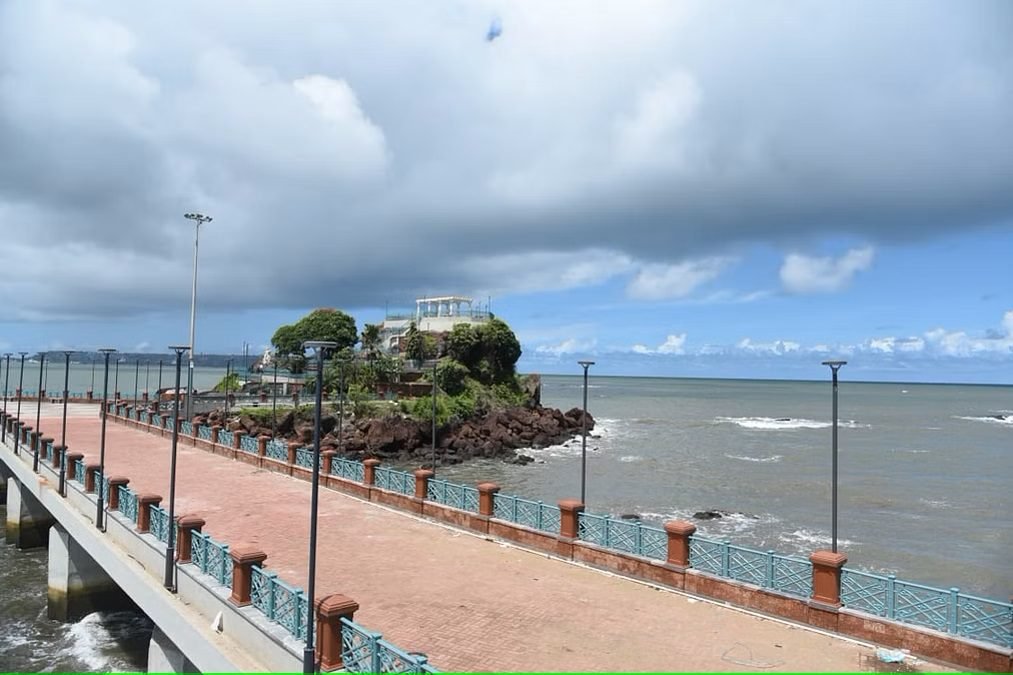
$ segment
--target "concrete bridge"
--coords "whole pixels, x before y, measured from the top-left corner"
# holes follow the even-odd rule
[[[513,500],[514,519],[500,509],[511,504],[491,483],[472,488],[441,483],[424,470],[408,474],[379,467],[375,461],[347,462],[324,452],[317,573],[317,652],[320,668],[417,673],[434,670],[647,670],[877,670],[873,644],[907,647],[926,658],[914,669],[947,670],[942,661],[977,669],[1009,671],[1009,648],[907,626],[840,607],[840,561],[813,559],[808,599],[717,577],[690,568],[690,530],[676,523],[666,529],[658,560],[585,542],[583,506],[566,499],[556,507],[538,506],[537,522],[515,522],[523,500]],[[177,593],[164,589],[161,582],[167,524],[161,496],[167,493],[172,422],[126,405],[113,406],[107,431],[108,528],[104,533],[94,527],[100,420],[96,405],[71,406],[65,454],[45,438],[60,430],[56,407],[43,407],[40,433],[19,431],[15,420],[3,422],[11,434],[22,433],[20,455],[14,455],[10,436],[0,451],[0,471],[7,473],[8,539],[24,547],[50,542],[50,611],[67,616],[124,601],[124,594],[156,623],[149,670],[299,670],[303,641],[299,625],[310,605],[300,590],[307,582],[310,456],[300,447],[179,422],[176,513],[178,518]],[[60,457],[66,455],[67,497],[57,494]],[[40,473],[32,472],[33,447],[40,447]]]

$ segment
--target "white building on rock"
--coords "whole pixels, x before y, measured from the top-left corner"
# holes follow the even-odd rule
[[[464,323],[476,325],[487,322],[491,316],[488,306],[475,308],[473,298],[462,296],[452,295],[450,296],[426,297],[416,299],[416,308],[413,314],[388,314],[381,325],[381,338],[384,351],[399,352],[401,338],[405,335],[412,321],[421,332],[441,333],[451,331],[455,325]]]

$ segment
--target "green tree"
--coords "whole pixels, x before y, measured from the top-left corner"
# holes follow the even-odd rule
[[[337,350],[348,349],[354,346],[358,341],[358,332],[353,318],[339,310],[331,308],[320,308],[312,311],[294,324],[284,325],[278,328],[272,338],[272,344],[289,369],[295,372],[300,372],[305,366],[303,343],[311,340],[332,341],[337,343]]]
[[[492,367],[494,379],[498,382],[503,382],[514,378],[516,364],[520,357],[522,352],[519,342],[513,332],[505,322],[499,319],[493,319],[482,326],[483,332],[483,350]]]
[[[437,367],[436,378],[438,387],[451,396],[456,396],[465,390],[469,372],[468,368],[459,362],[451,358],[446,358],[439,361]]]
[[[421,361],[426,358],[426,347],[424,338],[422,334],[418,329],[414,321],[412,321],[409,326],[404,336],[405,344],[405,353],[410,360]]]
[[[366,324],[360,337],[363,350],[366,352],[367,358],[371,358],[380,350],[381,344],[381,337],[380,330],[381,326],[377,324]]]

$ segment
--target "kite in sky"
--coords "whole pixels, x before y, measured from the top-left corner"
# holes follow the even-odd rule
[[[501,21],[498,17],[494,17],[487,31],[486,39],[489,43],[494,40],[502,34],[502,25]]]

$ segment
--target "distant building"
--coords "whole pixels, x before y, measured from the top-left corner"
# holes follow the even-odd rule
[[[487,322],[491,316],[487,305],[485,309],[474,308],[474,300],[469,297],[452,295],[428,298],[416,298],[416,308],[414,314],[394,314],[388,313],[381,325],[381,341],[385,351],[395,353],[400,352],[400,342],[413,320],[419,331],[437,333],[450,332],[456,324],[481,324]]]

